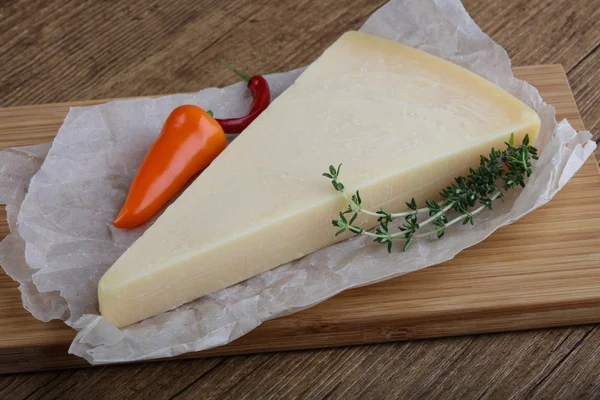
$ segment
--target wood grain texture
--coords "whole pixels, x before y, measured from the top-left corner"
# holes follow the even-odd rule
[[[0,79],[11,73],[10,79],[0,81],[0,106],[8,106],[191,91],[210,86],[232,83],[235,78],[215,66],[214,60],[221,56],[253,72],[262,73],[289,69],[306,64],[346,29],[358,27],[382,1],[311,0],[290,2],[237,0],[164,2],[133,0],[125,3],[61,0],[6,0],[0,2]],[[0,376],[0,398],[14,399],[27,398],[214,398],[442,398],[598,398],[598,351],[600,339],[593,326],[321,350],[231,357],[54,372]],[[586,126],[596,135],[600,127],[600,81],[597,67],[600,60],[597,11],[600,7],[599,0],[515,0],[499,2],[490,0],[464,0],[465,6],[484,30],[508,50],[516,66],[558,62],[565,65]],[[236,18],[233,26],[225,19]]]

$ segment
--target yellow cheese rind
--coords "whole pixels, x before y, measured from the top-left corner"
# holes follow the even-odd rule
[[[438,197],[439,190],[451,182],[452,178],[478,163],[480,154],[487,154],[492,147],[502,148],[513,131],[518,143],[526,133],[535,141],[540,127],[539,116],[523,103],[487,80],[458,66],[415,49],[362,33],[348,32],[332,45],[295,82],[221,154],[105,274],[99,284],[99,300],[102,315],[115,326],[122,327],[168,310],[251,277],[332,244],[348,236],[336,237],[331,222],[347,205],[322,174],[330,164],[344,163],[341,177],[349,192],[360,188],[365,207],[374,210],[382,206],[391,212],[403,211],[405,202],[414,197],[420,202]],[[362,218],[359,222],[365,227],[375,226],[375,219]]]

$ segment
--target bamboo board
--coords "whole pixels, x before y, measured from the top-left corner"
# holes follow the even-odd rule
[[[600,175],[594,160],[590,160],[554,200],[513,225],[501,229],[483,242],[462,252],[449,262],[385,282],[347,291],[310,309],[282,318],[268,321],[247,335],[226,346],[180,357],[184,358],[326,347],[527,329],[600,322],[600,207]],[[0,373],[6,373],[83,366],[88,365],[83,360],[66,353],[75,332],[59,321],[44,323],[33,318],[22,306],[17,285],[0,270]],[[68,104],[53,104],[0,109],[0,147],[20,146],[52,140],[70,106],[98,104],[103,100]],[[563,69],[560,65],[515,68],[515,74],[536,86],[546,101],[557,107],[557,119],[568,118],[576,129],[584,129]],[[0,238],[9,232],[3,215],[0,219]]]

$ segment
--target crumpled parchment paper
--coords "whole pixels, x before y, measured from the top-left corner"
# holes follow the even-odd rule
[[[388,253],[365,237],[356,237],[319,251],[239,284],[123,329],[115,328],[98,315],[96,289],[100,277],[145,228],[121,232],[110,224],[125,199],[129,185],[147,149],[154,140],[168,114],[178,105],[190,103],[214,110],[217,115],[243,115],[251,100],[243,82],[222,89],[210,88],[194,94],[181,94],[157,98],[117,101],[97,106],[71,108],[49,151],[47,144],[0,151],[0,202],[7,204],[11,233],[0,245],[0,263],[7,273],[20,283],[24,306],[37,318],[44,321],[58,318],[79,331],[69,351],[96,364],[166,357],[225,344],[245,334],[266,320],[305,309],[347,289],[384,280],[449,260],[462,250],[483,240],[499,227],[509,224],[549,201],[580,167],[596,147],[588,132],[576,132],[566,121],[556,124],[554,108],[543,101],[534,87],[513,77],[507,53],[479,29],[458,0],[393,0],[372,15],[360,30],[413,46],[449,60],[482,75],[518,97],[537,111],[542,119],[542,130],[536,146],[544,151],[526,188],[519,192],[510,193],[505,203],[498,203],[492,212],[480,213],[474,226],[451,227],[443,240],[420,240],[407,252]],[[291,72],[269,75],[268,80],[276,97],[302,73],[300,69]]]

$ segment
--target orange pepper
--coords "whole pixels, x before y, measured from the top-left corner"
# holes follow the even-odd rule
[[[133,181],[125,204],[113,223],[116,228],[133,228],[147,221],[165,205],[186,183],[192,177],[206,168],[226,147],[226,137],[223,130],[217,121],[212,118],[213,114],[193,105],[184,105],[174,109],[167,119],[158,138],[146,155]]]

